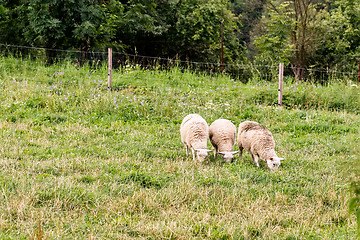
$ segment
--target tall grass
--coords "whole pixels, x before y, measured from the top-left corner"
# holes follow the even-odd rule
[[[358,233],[357,237],[360,238],[360,156],[359,158],[360,151],[360,147],[358,143],[359,141],[359,135],[356,135],[353,140],[350,148],[352,149],[351,153],[352,157],[349,160],[348,169],[349,167],[349,172],[351,175],[350,180],[351,178],[351,198],[349,202],[349,209],[351,213],[355,214],[355,215],[357,219],[357,229]]]
[[[360,122],[358,89],[344,84],[324,86],[302,83],[298,85],[285,84],[284,108],[276,108],[276,83],[266,82],[243,84],[225,75],[214,76],[197,74],[176,68],[166,71],[144,71],[135,67],[113,72],[113,91],[107,91],[107,70],[101,67],[95,70],[86,66],[79,68],[67,63],[47,66],[42,63],[25,59],[1,58],[0,63],[0,224],[0,239],[37,238],[162,239],[350,239],[356,236],[355,216],[348,213],[349,189],[349,171],[346,163],[353,159],[352,146],[358,137]],[[286,158],[278,172],[270,172],[263,162],[259,169],[252,164],[250,155],[246,153],[243,159],[230,164],[223,163],[220,157],[210,156],[205,163],[194,162],[190,156],[186,156],[179,134],[179,127],[184,115],[197,112],[210,123],[218,118],[227,118],[237,125],[246,119],[261,122],[273,132],[276,141],[278,156]]]

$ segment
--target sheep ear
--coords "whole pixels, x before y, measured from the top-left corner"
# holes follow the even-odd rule
[[[214,150],[207,150],[207,152],[212,152]]]
[[[283,158],[279,158],[280,161],[286,160]]]

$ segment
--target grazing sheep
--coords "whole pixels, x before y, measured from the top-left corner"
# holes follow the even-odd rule
[[[207,142],[209,131],[207,122],[198,114],[188,114],[183,120],[180,128],[181,140],[184,144],[186,148],[186,153],[188,156],[188,149],[192,150],[193,158],[195,161],[195,154],[200,162],[203,162],[207,156],[209,151],[212,151],[207,149]]]
[[[240,151],[233,151],[233,147],[235,143],[236,133],[236,127],[231,121],[224,119],[220,119],[216,120],[210,125],[209,130],[209,135],[210,141],[213,146],[215,149],[214,155],[219,154],[223,155],[225,162],[229,163],[232,162],[233,158],[234,158],[234,154],[238,153]]]
[[[240,152],[240,158],[242,157],[242,153],[243,149],[251,153],[252,158],[254,163],[259,167],[259,158],[267,162],[268,167],[272,170],[277,170],[280,165],[280,161],[285,159],[277,157],[275,150],[275,142],[271,132],[262,125],[256,122],[250,121],[245,121],[239,125],[237,142]]]

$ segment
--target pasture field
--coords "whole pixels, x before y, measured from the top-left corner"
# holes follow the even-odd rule
[[[47,66],[37,61],[0,57],[0,239],[356,239],[356,218],[348,212],[349,182],[354,176],[351,163],[357,158],[356,151],[359,142],[360,110],[359,89],[346,83],[333,83],[325,87],[308,83],[294,84],[287,78],[284,88],[284,107],[276,108],[277,84],[262,81],[243,84],[225,76],[210,76],[176,68],[166,71],[129,68],[113,72],[113,91],[107,89],[107,72],[105,68],[92,69],[86,66],[79,68],[67,63]],[[278,172],[269,171],[262,161],[259,169],[253,165],[249,153],[244,153],[244,159],[235,158],[234,163],[226,164],[211,155],[205,163],[194,162],[191,156],[186,156],[185,149],[180,140],[179,128],[183,117],[190,113],[200,113],[209,123],[219,118],[228,118],[236,125],[245,120],[259,121],[273,132],[279,157],[285,158]]]

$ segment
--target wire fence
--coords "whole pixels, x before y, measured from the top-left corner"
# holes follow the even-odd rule
[[[196,71],[211,73],[221,73],[223,66],[227,73],[235,78],[245,82],[251,79],[265,80],[267,81],[276,80],[278,77],[278,71],[279,63],[268,65],[242,64],[231,64],[216,62],[205,62],[187,61],[175,58],[168,58],[148,56],[138,55],[120,52],[112,52],[112,67],[119,70],[129,66],[137,66],[146,69],[159,69],[168,70],[175,66],[184,69],[190,69]],[[108,55],[108,51],[90,51],[68,50],[35,47],[4,44],[0,44],[0,54],[4,56],[12,56],[24,58],[34,59],[46,62],[50,64],[62,61],[70,61],[75,65],[81,66],[87,64],[92,67],[97,67],[107,63]],[[345,81],[352,81],[356,82],[358,74],[357,66],[354,65],[353,71],[339,71],[331,69],[301,68],[300,70],[305,79],[318,82],[325,82],[331,80],[337,80],[341,79]],[[284,66],[284,78],[294,78],[294,69],[290,66]]]

